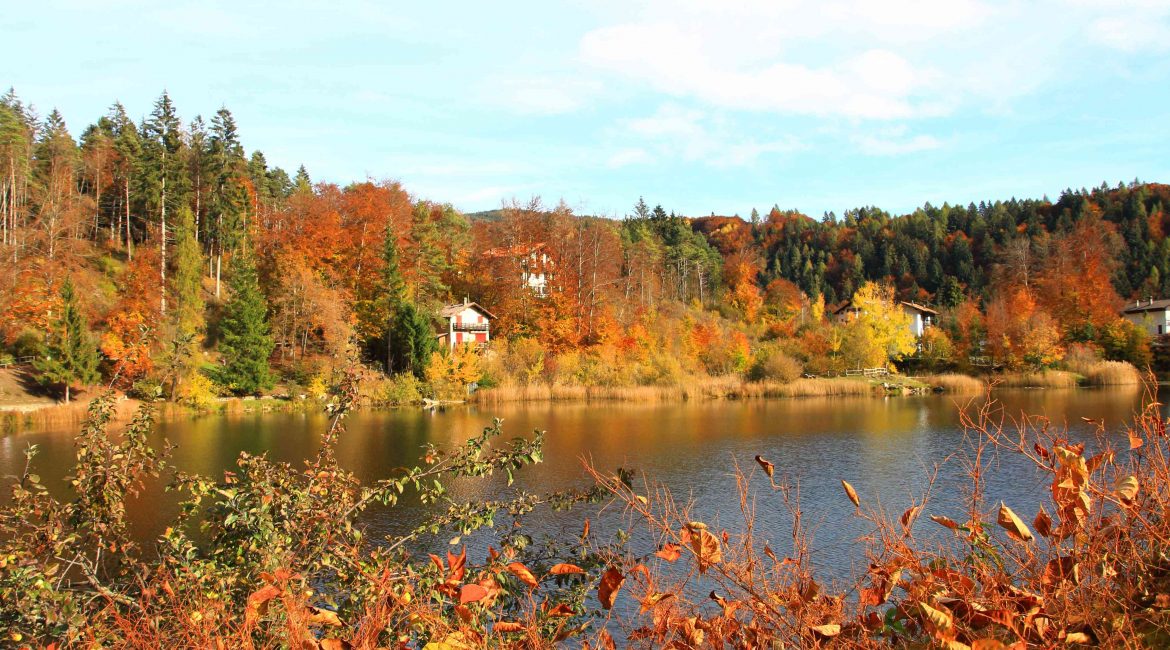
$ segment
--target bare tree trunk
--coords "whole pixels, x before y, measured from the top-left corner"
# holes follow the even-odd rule
[[[164,172],[161,188],[162,186],[160,205],[160,294],[161,298],[160,303],[161,308],[160,313],[165,315],[167,306],[166,297],[166,242],[167,238],[166,217],[166,176]]]

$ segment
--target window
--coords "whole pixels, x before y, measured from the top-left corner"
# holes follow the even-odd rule
[[[1157,327],[1157,331],[1158,335],[1163,335],[1163,325],[1158,325]]]

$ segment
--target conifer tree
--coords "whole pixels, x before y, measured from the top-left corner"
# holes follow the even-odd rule
[[[100,378],[98,370],[98,350],[79,307],[72,283],[67,277],[61,289],[62,312],[48,343],[46,356],[34,362],[34,368],[41,373],[40,382],[47,384],[63,384],[66,404],[70,401],[71,388],[74,384],[91,385]]]
[[[312,192],[312,183],[309,175],[304,165],[303,164],[299,166],[293,181],[293,191],[299,193]]]
[[[248,204],[248,194],[246,186],[247,166],[234,119],[228,108],[221,108],[212,120],[211,137],[211,164],[213,176],[211,202],[215,271],[215,294],[219,297],[223,258],[226,253],[235,251],[243,242]]]
[[[202,255],[196,237],[196,228],[193,214],[190,208],[184,207],[178,211],[175,227],[174,262],[172,277],[172,294],[173,308],[169,315],[169,326],[171,341],[167,366],[171,381],[171,396],[175,396],[182,382],[198,364],[201,334],[204,326],[204,303],[201,292]]]
[[[268,326],[266,301],[260,289],[255,265],[250,252],[244,247],[233,260],[231,277],[229,284],[232,294],[225,307],[224,317],[220,324],[222,338],[219,348],[224,364],[220,374],[221,382],[238,394],[253,394],[271,387],[272,383],[269,361],[274,345]]]
[[[404,301],[398,309],[391,327],[390,353],[393,361],[393,368],[403,372],[410,372],[420,379],[424,379],[426,370],[437,347],[434,331],[430,318],[412,302]]]
[[[168,211],[172,214],[175,208],[186,203],[189,186],[186,166],[183,155],[182,125],[175,108],[168,95],[165,91],[157,101],[149,118],[142,125],[142,152],[137,176],[140,187],[139,197],[144,203],[144,211],[148,214],[157,215],[159,227],[160,271],[160,305],[162,313],[167,313],[167,284],[166,280],[168,229]]]

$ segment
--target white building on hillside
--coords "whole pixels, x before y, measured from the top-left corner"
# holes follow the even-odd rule
[[[1170,299],[1164,299],[1156,300],[1149,298],[1145,300],[1138,300],[1128,305],[1122,312],[1122,317],[1135,324],[1142,327],[1152,336],[1159,336],[1170,334]]]
[[[437,335],[440,344],[445,344],[451,349],[461,345],[470,344],[479,346],[488,344],[490,337],[490,321],[495,318],[490,312],[465,298],[464,302],[443,306],[439,312],[440,317],[444,319],[446,328]]]

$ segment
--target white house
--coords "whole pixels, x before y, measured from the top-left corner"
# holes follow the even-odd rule
[[[937,324],[938,312],[928,307],[911,302],[899,301],[899,305],[909,318],[910,322],[909,326],[912,333],[916,338],[921,338],[927,329]],[[853,305],[851,301],[846,301],[831,311],[840,323],[848,322],[857,316],[861,310]]]
[[[537,296],[542,298],[548,296],[548,287],[555,264],[552,258],[547,252],[545,243],[539,242],[534,244],[521,244],[513,246],[488,249],[482,254],[486,257],[498,259],[502,258],[515,260],[520,269],[520,282]]]
[[[911,320],[910,327],[916,338],[920,338],[925,332],[929,328],[936,324],[939,315],[937,311],[919,304],[911,302],[901,301],[900,305],[905,313],[909,316]]]
[[[1121,314],[1123,318],[1145,329],[1152,336],[1161,336],[1170,333],[1170,299],[1155,300],[1150,297],[1145,300],[1137,300],[1126,307]]]
[[[446,329],[437,335],[438,341],[452,349],[458,346],[467,344],[480,345],[486,345],[490,339],[490,321],[495,318],[490,312],[465,298],[463,302],[444,306],[439,310],[439,315],[445,322]]]

